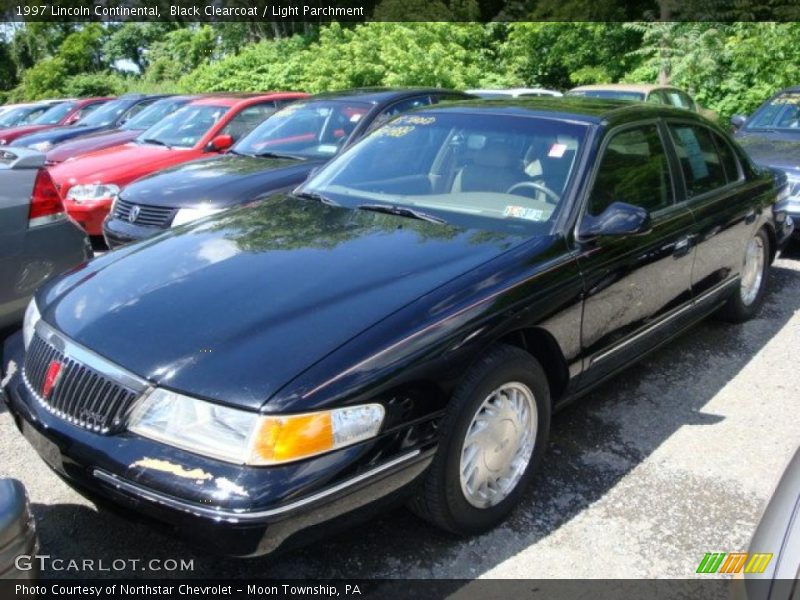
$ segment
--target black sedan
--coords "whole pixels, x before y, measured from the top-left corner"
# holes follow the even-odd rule
[[[787,189],[780,205],[796,222],[800,222],[800,86],[780,91],[758,108],[752,116],[748,118],[742,115],[735,116],[732,120],[736,133],[737,140],[757,164],[783,172],[787,178]]]
[[[7,343],[4,354],[19,367],[6,386],[8,406],[25,437],[57,472],[77,487],[164,522],[211,548],[235,555],[258,555],[316,534],[321,526],[361,518],[393,502],[407,501],[417,513],[446,530],[466,535],[484,531],[502,521],[518,502],[545,452],[552,413],[712,312],[737,323],[755,315],[763,301],[770,263],[792,229],[773,212],[779,187],[771,173],[759,171],[724,131],[698,115],[670,108],[599,100],[533,100],[457,102],[402,115],[334,159],[292,194],[274,196],[109,253],[44,286],[31,304],[23,333]]]
[[[56,145],[88,135],[117,129],[142,110],[157,100],[166,97],[162,95],[129,94],[106,103],[73,125],[50,128],[45,131],[20,137],[10,144],[11,146],[26,147],[42,152],[47,152]]]
[[[471,97],[463,93],[439,89],[391,89],[369,88],[324,94],[290,105],[276,113],[233,147],[227,155],[184,164],[141,179],[123,189],[103,227],[104,236],[110,247],[149,237],[166,229],[270,194],[289,191],[304,181],[312,171],[394,116],[409,110],[449,100],[461,100]]]

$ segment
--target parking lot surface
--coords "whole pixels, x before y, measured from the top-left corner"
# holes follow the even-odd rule
[[[134,559],[142,562],[121,571],[99,572],[97,576],[165,577],[394,578],[538,578],[691,577],[705,552],[745,550],[774,484],[800,441],[798,362],[800,355],[800,251],[795,249],[774,264],[765,303],[757,319],[740,326],[707,320],[555,417],[544,465],[522,503],[507,523],[475,539],[459,539],[436,530],[402,509],[307,548],[275,557],[239,561],[209,556],[166,533],[95,507],[54,476],[18,433],[4,406],[0,405],[0,475],[18,478],[28,487],[44,554],[63,559]],[[193,558],[192,572],[154,572],[141,565],[149,560]],[[44,577],[87,577],[89,573],[45,571]]]

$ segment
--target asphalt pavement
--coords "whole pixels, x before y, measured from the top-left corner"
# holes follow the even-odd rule
[[[402,508],[309,547],[278,556],[246,560],[220,559],[185,544],[163,529],[125,519],[84,499],[55,476],[21,437],[4,407],[0,405],[0,475],[21,479],[29,490],[44,554],[63,559],[126,560],[125,569],[100,572],[96,576],[164,577],[389,578],[598,578],[691,577],[705,553],[745,551],[765,503],[786,463],[800,443],[798,364],[800,353],[800,250],[794,250],[774,264],[765,303],[758,318],[740,326],[707,320],[554,418],[551,441],[542,470],[508,523],[474,539],[461,539],[438,531]],[[179,572],[152,571],[146,566],[151,559],[193,560],[193,571]],[[72,571],[45,571],[44,577],[80,577],[88,574]]]

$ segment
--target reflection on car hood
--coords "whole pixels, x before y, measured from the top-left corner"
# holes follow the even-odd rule
[[[800,171],[800,131],[796,132],[748,131],[744,130],[737,134],[736,139],[756,164],[763,166],[774,167],[786,170],[795,170]]]
[[[61,126],[49,128],[44,131],[19,138],[13,145],[29,146],[36,143],[44,142],[48,142],[54,145],[72,139],[107,129],[107,127],[87,127],[75,125],[69,126]]]
[[[76,341],[153,382],[193,395],[256,409],[286,383],[368,327],[443,284],[510,249],[525,238],[499,233],[463,229],[373,212],[350,210],[280,195],[252,205],[233,210],[128,247],[98,259],[48,286],[39,297],[43,318]]]
[[[221,207],[235,205],[269,193],[298,185],[304,181],[313,168],[323,162],[276,158],[258,158],[235,155],[220,156],[177,166],[139,180],[126,187],[121,198],[132,203],[169,207],[188,207],[200,204]]]
[[[94,151],[126,143],[131,141],[137,137],[141,132],[136,130],[113,130],[109,131],[101,131],[83,136],[78,139],[61,144],[46,153],[48,162],[62,162],[70,158]]]

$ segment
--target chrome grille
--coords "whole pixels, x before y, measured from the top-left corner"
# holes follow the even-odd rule
[[[168,227],[177,212],[175,208],[144,205],[129,202],[118,198],[115,203],[114,210],[114,217],[124,221],[139,225],[164,228]],[[131,212],[134,207],[138,207],[138,213],[132,221],[131,219]]]
[[[83,428],[104,434],[113,432],[120,429],[129,408],[137,396],[135,392],[113,381],[64,354],[36,334],[33,339],[26,355],[23,371],[23,380],[42,406],[55,415]],[[43,393],[48,370],[54,361],[60,363],[61,369],[57,381],[48,394]]]
[[[800,179],[789,179],[787,183],[788,187],[789,197],[792,198],[796,198],[800,199]]]

